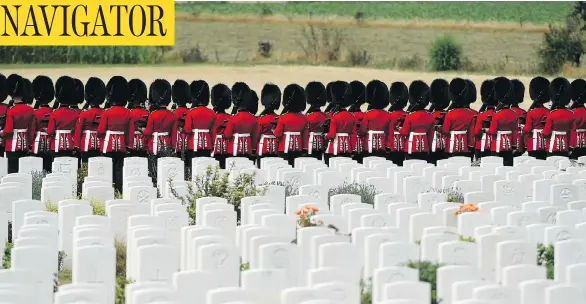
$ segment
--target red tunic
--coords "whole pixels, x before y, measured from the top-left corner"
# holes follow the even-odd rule
[[[0,103],[0,116],[4,117],[4,121],[5,121],[6,115],[9,108],[9,106],[8,105],[4,103]],[[0,146],[4,147],[4,143],[3,140],[0,139]],[[0,126],[0,132],[1,132],[4,126]]]
[[[446,137],[446,153],[466,153],[470,151],[468,147],[473,146],[474,140],[474,121],[477,114],[469,108],[456,108],[447,112],[445,116],[442,128],[442,132]]]
[[[435,130],[434,133],[434,137],[431,146],[431,152],[441,151],[445,151],[446,149],[446,138],[441,131]],[[443,111],[433,111],[432,115],[437,123],[438,118],[445,117],[446,113],[443,113]]]
[[[52,140],[50,146],[52,151],[56,152],[65,151],[72,151],[75,149],[74,130],[75,130],[79,115],[77,110],[67,107],[60,107],[51,113],[48,123],[47,132],[48,136],[50,136]]]
[[[27,105],[19,103],[10,108],[7,112],[6,117],[6,123],[4,128],[0,134],[3,138],[5,142],[5,152],[28,151],[31,145],[36,129],[36,125],[34,122],[34,109]]]
[[[543,106],[538,106],[528,112],[526,116],[526,121],[522,131],[524,136],[525,145],[528,151],[542,151],[546,149],[546,142],[542,134],[544,126],[544,123],[550,111]]]
[[[572,130],[570,141],[570,147],[575,148],[586,148],[586,109],[583,105],[573,109],[574,119],[574,124]]]
[[[305,116],[308,122],[307,129],[307,134],[308,140],[306,144],[307,149],[309,154],[312,154],[314,152],[323,152],[325,148],[324,139],[324,126],[328,118],[328,115],[322,112],[313,112]]]
[[[403,109],[395,111],[389,113],[390,120],[389,123],[389,128],[387,136],[387,147],[393,152],[404,152],[404,137],[400,133],[400,127],[402,126],[402,122],[400,122],[407,114]]]
[[[574,115],[572,111],[565,109],[557,109],[552,111],[547,117],[545,126],[543,130],[543,135],[546,139],[546,152],[569,152],[569,140],[574,120]]]
[[[175,143],[174,139],[172,135],[176,133],[176,119],[174,114],[166,108],[153,111],[150,115],[143,133],[147,139],[148,152],[156,155],[160,151],[168,147],[173,147]]]
[[[188,142],[189,134],[182,131],[185,129],[185,119],[190,110],[184,106],[179,106],[173,110],[173,114],[174,114],[178,125],[177,128],[177,133],[174,135],[175,139],[175,144],[174,149],[178,152],[185,152],[188,148]],[[182,126],[181,120],[183,120],[183,124]]]
[[[430,144],[432,143],[435,123],[435,120],[431,114],[425,110],[418,110],[407,115],[400,131],[400,134],[408,138],[404,145],[404,151],[409,154],[416,153],[426,153],[430,151]]]
[[[249,112],[241,110],[228,121],[224,132],[225,137],[228,141],[227,150],[228,154],[235,156],[244,155],[249,155],[253,153],[253,147],[256,147],[257,141],[256,137],[257,131],[257,118]]]
[[[308,121],[305,115],[301,113],[287,113],[279,116],[274,133],[278,141],[278,152],[288,153],[291,152],[299,152],[307,148],[305,145],[308,139],[307,128]]]
[[[185,125],[183,131],[184,133],[189,134],[188,141],[188,149],[194,151],[212,151],[212,145],[213,129],[216,118],[216,113],[212,110],[204,106],[197,106],[188,113],[185,118]]]
[[[374,109],[366,112],[363,117],[359,129],[359,133],[363,138],[363,148],[370,153],[374,151],[385,151],[387,144],[387,133],[389,130],[389,124],[391,120],[391,117],[389,113],[383,110],[378,109]]]
[[[229,114],[220,112],[221,113],[216,113],[216,119],[214,123],[213,130],[214,137],[213,140],[214,144],[212,154],[212,156],[223,155],[227,154],[227,146],[228,142],[224,136],[224,132],[226,127],[227,122],[233,117]]]
[[[47,136],[48,117],[53,111],[51,107],[47,105],[43,105],[34,111],[36,130],[33,145],[33,153],[36,154],[44,153],[50,151],[50,142],[48,134]]]
[[[147,143],[146,138],[139,129],[138,125],[134,124],[134,130],[131,136],[133,139],[130,148],[137,151],[147,151]],[[146,109],[142,108],[134,108],[130,110],[131,116],[134,122],[140,121],[146,123],[148,119],[149,113]]]
[[[490,151],[491,148],[492,138],[491,136],[487,135],[488,128],[483,128],[483,121],[488,120],[493,116],[495,112],[494,109],[487,109],[487,110],[479,114],[476,119],[474,128],[475,144],[475,149],[483,152],[486,151]]]
[[[116,152],[126,152],[127,148],[131,146],[135,129],[134,122],[132,118],[130,110],[121,106],[114,105],[102,113],[99,125],[97,131],[99,136],[103,138],[101,148],[103,153]]]
[[[330,127],[325,139],[329,140],[326,153],[335,155],[351,153],[354,149],[350,137],[355,126],[356,121],[355,116],[343,109],[333,115],[330,121]]]
[[[259,156],[268,155],[277,155],[277,145],[278,147],[277,139],[274,133],[277,123],[278,115],[274,113],[269,113],[258,117],[257,122],[258,123],[257,130],[257,138],[259,138],[257,152]]]
[[[355,118],[356,121],[352,132],[351,139],[354,154],[355,153],[361,153],[363,150],[363,139],[361,135],[359,133],[359,129],[363,120],[365,113],[361,112],[350,112]]]
[[[83,112],[79,115],[74,134],[75,146],[80,148],[81,151],[84,152],[100,150],[100,141],[97,135],[97,128],[99,123],[99,119],[97,117],[101,116],[104,110],[98,107],[93,107]]]
[[[522,130],[523,126],[520,125],[518,133],[517,142],[517,148],[516,152],[520,153],[524,152],[525,148],[525,143],[522,135],[523,131]],[[517,106],[512,106],[511,108],[518,116],[520,120],[521,121],[523,120],[521,119],[526,119],[527,111],[524,110]]]
[[[518,115],[512,110],[507,108],[495,112],[492,118],[488,133],[492,138],[491,151],[496,152],[513,151],[513,145],[517,142],[518,132]]]

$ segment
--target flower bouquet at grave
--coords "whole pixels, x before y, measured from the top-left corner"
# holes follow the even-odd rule
[[[470,203],[468,204],[464,204],[460,205],[458,209],[455,213],[456,216],[462,214],[462,213],[473,212],[480,212],[479,208],[475,205]]]
[[[315,221],[314,217],[319,211],[320,210],[316,207],[308,205],[307,205],[302,208],[296,211],[296,215],[297,214],[299,218],[297,221],[299,228],[320,226],[324,224],[322,220]]]

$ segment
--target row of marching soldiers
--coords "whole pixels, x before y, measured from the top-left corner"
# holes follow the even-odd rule
[[[10,173],[18,171],[18,158],[31,154],[43,157],[45,170],[50,171],[53,158],[57,156],[78,156],[84,163],[91,156],[105,155],[113,158],[115,187],[120,190],[123,159],[127,156],[148,156],[154,167],[156,157],[172,154],[185,158],[186,168],[190,168],[192,157],[213,156],[224,168],[226,156],[245,156],[259,164],[262,157],[280,156],[292,163],[296,157],[309,156],[328,161],[331,156],[351,156],[359,162],[366,156],[383,156],[399,165],[406,159],[422,159],[434,163],[440,159],[453,156],[468,156],[472,159],[490,155],[502,156],[506,165],[512,165],[513,157],[527,152],[538,159],[552,155],[564,155],[576,158],[586,154],[586,81],[580,79],[570,83],[566,78],[556,78],[551,83],[543,77],[535,77],[528,87],[533,103],[527,113],[518,106],[524,100],[525,88],[522,82],[501,77],[483,82],[480,89],[482,105],[479,113],[469,106],[476,101],[476,86],[472,81],[458,78],[452,80],[436,79],[429,85],[422,81],[413,81],[408,88],[403,82],[393,82],[390,87],[377,79],[368,83],[336,81],[326,84],[311,82],[304,88],[296,84],[287,85],[283,91],[275,84],[266,84],[259,95],[244,83],[238,82],[230,88],[222,83],[210,88],[203,79],[190,83],[178,79],[172,86],[167,80],[157,79],[149,87],[139,79],[127,80],[120,76],[113,76],[106,85],[100,78],[91,77],[84,85],[80,80],[66,76],[61,77],[54,83],[48,76],[38,76],[32,82],[14,73],[7,78],[0,74],[0,101],[11,96],[11,102],[0,104],[0,137],[6,153]],[[257,118],[259,102],[265,107]],[[369,108],[365,113],[361,110],[366,102]],[[175,102],[172,111],[168,109],[171,101]],[[551,100],[551,109],[544,108]],[[213,109],[208,108],[210,97]]]

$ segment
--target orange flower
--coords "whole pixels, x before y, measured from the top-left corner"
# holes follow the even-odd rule
[[[306,218],[305,217],[305,213],[304,215],[303,213],[298,216],[302,219]]]
[[[314,212],[318,212],[320,210],[316,207],[312,207],[312,209]]]
[[[300,215],[301,211],[302,210],[298,210],[294,213],[296,213],[296,215]]]
[[[311,209],[312,207],[312,206],[308,204],[303,207],[306,209]]]
[[[318,225],[323,225],[324,224],[323,220],[319,220],[318,223]]]

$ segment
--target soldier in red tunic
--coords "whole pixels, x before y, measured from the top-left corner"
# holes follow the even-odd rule
[[[513,84],[514,89],[515,97],[514,101],[511,107],[512,110],[516,112],[519,117],[519,135],[517,139],[518,141],[517,145],[517,149],[514,153],[514,157],[522,155],[525,151],[525,143],[523,139],[522,132],[523,127],[526,122],[526,118],[527,112],[518,105],[524,101],[525,87],[521,81],[517,79],[510,80]]]
[[[260,159],[269,156],[277,156],[278,143],[274,133],[277,123],[278,116],[274,111],[280,108],[281,100],[281,91],[278,86],[270,83],[266,83],[261,92],[261,103],[263,104],[264,108],[263,112],[259,115],[258,120],[257,136],[259,139],[257,150],[257,165],[260,169]]]
[[[471,107],[471,104],[476,102],[477,100],[477,91],[475,83],[471,80],[470,79],[466,79],[469,89],[468,91],[470,95],[469,96],[468,104],[466,108],[472,113],[473,120],[472,123],[472,128],[474,128],[477,118],[479,113]],[[473,143],[469,148],[470,152],[469,154],[472,162],[474,159],[475,151],[475,146]],[[474,142],[474,135],[470,132],[469,138],[469,142],[472,143]]]
[[[306,115],[308,122],[308,127],[307,132],[308,140],[306,144],[308,156],[316,158],[320,160],[322,159],[325,146],[324,133],[327,132],[326,125],[329,121],[328,116],[320,110],[326,103],[326,98],[327,92],[325,86],[320,82],[309,82],[305,89],[307,102],[310,106],[306,113]]]
[[[218,84],[211,88],[211,102],[216,118],[212,130],[212,138],[213,146],[211,156],[215,158],[220,164],[220,168],[225,169],[225,162],[227,155],[227,141],[224,135],[225,128],[227,123],[232,116],[225,111],[231,106],[231,90],[224,84]]]
[[[67,76],[63,76],[57,81],[56,90],[56,97],[60,104],[59,108],[52,112],[49,118],[46,133],[51,138],[50,147],[53,157],[70,156],[75,156],[75,147],[74,132],[79,115],[74,108],[78,108],[77,84],[73,78]]]
[[[402,82],[395,82],[391,84],[389,91],[391,107],[388,110],[390,119],[389,124],[389,128],[387,134],[387,150],[388,154],[387,158],[397,165],[402,166],[405,159],[404,146],[404,138],[400,133],[400,129],[407,114],[404,109],[408,103],[409,97],[408,87]]]
[[[364,153],[363,148],[364,139],[359,132],[360,126],[365,113],[361,110],[362,105],[366,102],[365,95],[366,86],[362,82],[358,81],[350,81],[351,93],[351,99],[353,102],[348,109],[348,112],[352,114],[355,118],[356,122],[354,128],[352,132],[351,139],[353,150],[353,159],[357,161],[358,163],[362,163],[362,160],[366,153]]]
[[[167,107],[171,101],[172,87],[168,81],[163,79],[157,79],[150,85],[149,94],[149,99],[155,108],[149,116],[146,127],[142,131],[147,139],[147,150],[151,158],[157,158],[162,154],[168,154],[172,149],[174,141],[172,136],[176,131],[176,119],[172,112]]]
[[[550,114],[547,116],[545,126],[543,130],[543,135],[546,139],[546,150],[548,156],[569,156],[570,135],[574,121],[574,115],[566,106],[570,103],[571,97],[571,85],[567,79],[562,77],[560,77],[553,80],[550,85],[550,97],[552,104]]]
[[[546,78],[540,77],[536,77],[531,80],[529,87],[530,96],[533,102],[528,111],[523,129],[523,134],[525,145],[528,151],[528,155],[539,159],[545,160],[547,156],[546,149],[546,142],[542,133],[545,126],[546,119],[549,114],[549,110],[543,105],[549,101],[549,90],[550,82]]]
[[[191,168],[191,159],[192,155],[188,155],[188,144],[189,134],[184,132],[185,124],[185,119],[190,110],[187,108],[187,104],[192,102],[190,86],[186,81],[179,79],[174,82],[172,89],[173,113],[175,115],[177,126],[177,133],[173,135],[175,144],[174,149],[178,157],[184,159],[186,168]],[[194,80],[193,84],[197,87],[197,83]],[[208,95],[209,97],[209,90],[207,90]],[[187,173],[185,177],[189,176]]]
[[[254,105],[255,99],[252,90],[244,83],[238,82],[231,88],[234,116],[227,121],[224,136],[228,140],[227,151],[229,156],[238,157],[246,157],[253,161],[256,159],[253,153],[254,147],[256,147],[257,141],[256,135],[258,126],[256,117],[250,112]]]
[[[43,159],[43,170],[50,173],[52,169],[52,157],[50,151],[50,141],[47,132],[48,121],[49,117],[52,112],[52,108],[48,104],[54,99],[55,93],[53,82],[48,76],[37,76],[33,81],[33,93],[36,100],[34,113],[35,117],[36,130],[33,145],[33,149],[32,153]]]
[[[431,98],[431,91],[429,86],[422,81],[417,80],[412,83],[409,88],[410,102],[410,108],[411,112],[405,117],[404,122],[399,133],[408,138],[403,149],[407,153],[406,158],[411,159],[429,160],[430,146],[433,140],[435,121],[434,117],[428,112],[425,109],[429,103]]]
[[[444,79],[435,79],[431,84],[430,88],[431,90],[431,104],[429,111],[435,119],[435,128],[433,140],[431,144],[430,158],[430,162],[437,165],[437,161],[445,157],[446,147],[446,138],[442,132],[442,127],[446,113],[446,109],[450,104],[450,84]]]
[[[85,85],[85,97],[86,103],[83,108],[88,108],[80,114],[76,126],[74,134],[75,146],[80,150],[82,163],[87,163],[89,158],[101,155],[100,145],[101,143],[97,133],[97,130],[101,116],[104,111],[100,106],[104,101],[106,97],[106,88],[104,83],[100,78],[90,77]]]
[[[0,131],[1,133],[4,128],[6,123],[6,115],[10,106],[4,102],[8,96],[6,80],[6,78],[4,75],[0,74]],[[5,146],[2,137],[0,137],[0,157],[4,157],[5,151]]]
[[[134,122],[130,111],[125,107],[130,96],[130,91],[127,80],[120,76],[113,76],[106,85],[107,101],[112,106],[102,113],[97,131],[99,137],[103,139],[101,145],[102,152],[108,157],[112,158],[113,164],[113,179],[117,192],[122,192],[122,173],[123,163],[125,155],[132,143],[135,130]]]
[[[191,168],[191,159],[194,157],[210,157],[213,147],[213,130],[216,118],[216,115],[213,110],[208,108],[210,100],[210,91],[207,82],[200,80],[191,84],[190,88],[190,92],[193,104],[193,108],[186,114],[183,132],[188,135],[187,142],[187,148],[189,161],[187,163]]]
[[[19,168],[18,158],[26,156],[31,146],[35,132],[34,113],[34,109],[24,101],[29,93],[27,91],[25,79],[18,75],[12,74],[6,79],[8,95],[10,95],[14,104],[7,112],[6,117],[6,123],[4,128],[0,133],[0,135],[5,143],[6,151],[5,153],[8,160],[8,173],[17,173]]]
[[[498,103],[496,111],[492,118],[488,132],[492,137],[491,151],[494,156],[503,157],[503,166],[513,166],[513,152],[516,149],[518,124],[518,116],[510,107],[515,98],[513,85],[510,80],[504,77],[499,77],[495,79],[494,95]]]
[[[350,85],[343,81],[336,81],[331,84],[329,93],[331,96],[331,102],[334,106],[332,110],[333,114],[330,121],[328,133],[326,134],[326,138],[328,141],[328,145],[325,156],[325,160],[326,164],[329,164],[329,158],[337,156],[342,156],[347,157],[351,156],[354,149],[352,145],[351,136],[355,126],[356,120],[354,116],[345,109],[355,102],[352,99],[352,93]]]
[[[571,108],[574,115],[574,124],[573,124],[570,142],[570,148],[572,149],[570,157],[572,159],[577,159],[582,156],[586,156],[586,108],[583,106],[586,101],[586,81],[582,79],[576,79],[571,84],[573,104]]]
[[[306,117],[302,112],[306,107],[306,98],[304,89],[300,86],[296,84],[290,84],[284,89],[283,96],[283,103],[284,107],[283,111],[278,119],[274,134],[278,141],[278,151],[281,157],[288,161],[293,167],[295,158],[300,157],[307,148],[305,144],[308,140],[307,127],[308,121]]]
[[[389,104],[389,90],[385,83],[378,80],[373,80],[368,83],[365,89],[365,98],[369,105],[369,110],[365,113],[359,128],[359,133],[364,140],[363,145],[366,155],[385,157],[389,127],[390,117],[389,113],[384,110]]]
[[[146,137],[142,134],[141,129],[146,127],[149,114],[150,114],[146,107],[147,94],[148,94],[146,85],[141,79],[131,79],[128,84],[130,94],[128,102],[128,108],[130,111],[133,122],[133,127],[134,129],[130,135],[133,141],[129,143],[129,151],[128,155],[134,157],[147,157],[147,144]]]
[[[491,155],[491,147],[492,137],[487,134],[492,117],[495,113],[496,101],[494,94],[494,80],[486,80],[481,84],[480,93],[483,104],[477,117],[474,128],[475,146],[475,158],[478,160],[483,157]]]
[[[471,88],[468,81],[460,78],[455,78],[450,83],[449,88],[452,99],[452,109],[446,113],[442,127],[442,132],[446,138],[446,153],[447,157],[460,156],[465,156],[472,157],[473,153],[470,147],[474,145],[473,133],[475,114],[469,107],[470,103],[473,102],[469,90],[476,88]]]

